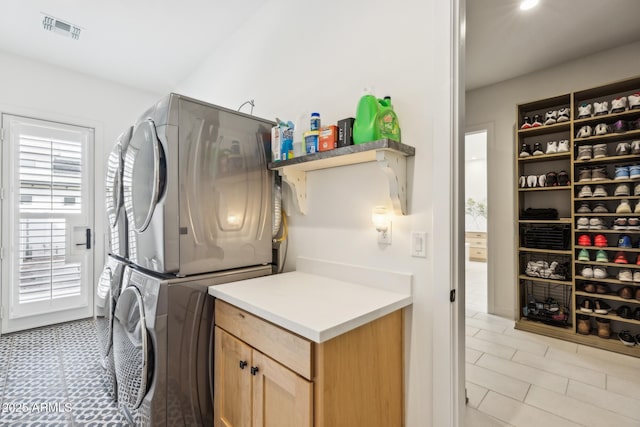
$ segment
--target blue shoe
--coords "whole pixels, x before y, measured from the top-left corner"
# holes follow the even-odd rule
[[[629,166],[630,176],[631,180],[632,179],[640,178],[640,165],[631,165],[633,166]]]
[[[626,235],[621,235],[618,242],[618,247],[623,248],[632,248],[632,245],[630,237]]]
[[[615,179],[618,180],[625,179],[629,179],[630,177],[630,170],[629,166],[616,166],[615,169]]]

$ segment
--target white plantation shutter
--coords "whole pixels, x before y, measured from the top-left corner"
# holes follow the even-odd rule
[[[81,144],[76,142],[48,140],[39,139],[34,137],[20,136],[19,155],[20,211],[24,213],[60,213],[64,212],[75,213],[80,212],[82,199],[81,184]]]
[[[37,138],[21,134],[18,147],[19,170],[19,260],[19,303],[48,300],[68,296],[79,295],[81,290],[81,269],[80,263],[67,262],[67,220],[63,217],[55,217],[62,214],[80,213],[82,198],[82,175],[81,171],[82,145],[78,142]]]

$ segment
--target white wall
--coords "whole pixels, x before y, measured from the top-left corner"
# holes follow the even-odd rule
[[[448,319],[435,326],[433,314],[437,305],[449,311],[447,268],[451,254],[444,248],[450,241],[434,242],[434,229],[438,223],[444,236],[448,236],[450,219],[449,206],[433,212],[433,188],[438,188],[440,200],[449,201],[450,165],[437,162],[433,155],[434,140],[439,134],[442,150],[449,151],[450,118],[450,71],[447,66],[450,36],[450,2],[407,0],[391,3],[382,0],[358,1],[293,2],[284,0],[271,0],[220,47],[187,79],[178,88],[178,92],[234,109],[248,99],[255,99],[254,114],[271,119],[295,120],[301,111],[319,111],[325,125],[353,115],[363,87],[373,85],[378,96],[391,95],[401,125],[403,142],[416,147],[416,155],[408,161],[408,216],[393,218],[391,247],[378,247],[370,217],[372,207],[382,204],[390,207],[387,182],[376,164],[363,164],[308,173],[308,216],[289,211],[290,241],[287,270],[294,269],[297,255],[414,273],[414,306],[408,312],[405,350],[408,369],[406,377],[406,425],[412,427],[449,426],[450,409],[448,367],[436,373],[432,366],[439,353],[446,355],[448,350],[437,350],[437,339],[449,340]],[[428,231],[428,259],[409,257],[409,234],[411,230]],[[444,272],[445,280],[434,280],[434,263]],[[440,171],[440,177],[434,176],[434,167]],[[433,389],[441,391],[434,397]],[[431,404],[434,399],[444,403]]]
[[[106,225],[104,214],[104,166],[116,137],[134,122],[136,118],[162,95],[146,92],[64,69],[3,52],[0,52],[0,113],[13,114],[95,128],[95,190],[96,235],[94,276],[98,277],[102,269],[104,256]]]
[[[635,43],[613,49],[532,74],[468,92],[466,96],[466,126],[493,123],[495,130],[494,143],[488,146],[488,204],[491,208],[488,227],[488,239],[489,279],[495,286],[494,313],[514,319],[516,308],[515,299],[516,275],[515,218],[516,219],[514,170],[515,164],[515,120],[516,104],[542,99],[638,76],[640,72],[640,43]]]

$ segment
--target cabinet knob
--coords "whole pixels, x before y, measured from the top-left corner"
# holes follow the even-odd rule
[[[240,361],[239,364],[240,369],[243,369],[249,364],[245,361]]]
[[[251,367],[251,374],[255,376],[258,373],[259,369],[258,367]]]

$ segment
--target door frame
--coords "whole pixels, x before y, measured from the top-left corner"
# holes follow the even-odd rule
[[[93,198],[92,206],[94,227],[93,240],[93,274],[90,278],[88,297],[88,308],[73,310],[75,316],[79,319],[93,317],[95,305],[95,288],[100,276],[105,257],[105,246],[107,229],[104,208],[104,179],[100,178],[104,176],[106,158],[110,149],[105,153],[104,123],[90,118],[74,116],[36,109],[4,104],[0,104],[0,114],[19,116],[39,120],[54,122],[94,129],[92,153],[93,161],[89,166],[93,170],[94,181],[89,196]],[[4,186],[9,180],[7,162],[4,155],[5,134],[0,139],[0,164],[2,168],[0,175],[0,192],[8,193]],[[3,196],[0,200],[0,244],[9,230],[9,226],[5,209],[10,209],[8,197]],[[8,308],[1,292],[0,293],[0,335],[12,332],[4,329],[5,320],[8,315]],[[5,248],[0,264],[0,280],[4,283],[9,280],[7,265],[9,257]],[[28,328],[43,326],[32,317],[33,322],[29,324],[25,322]]]

